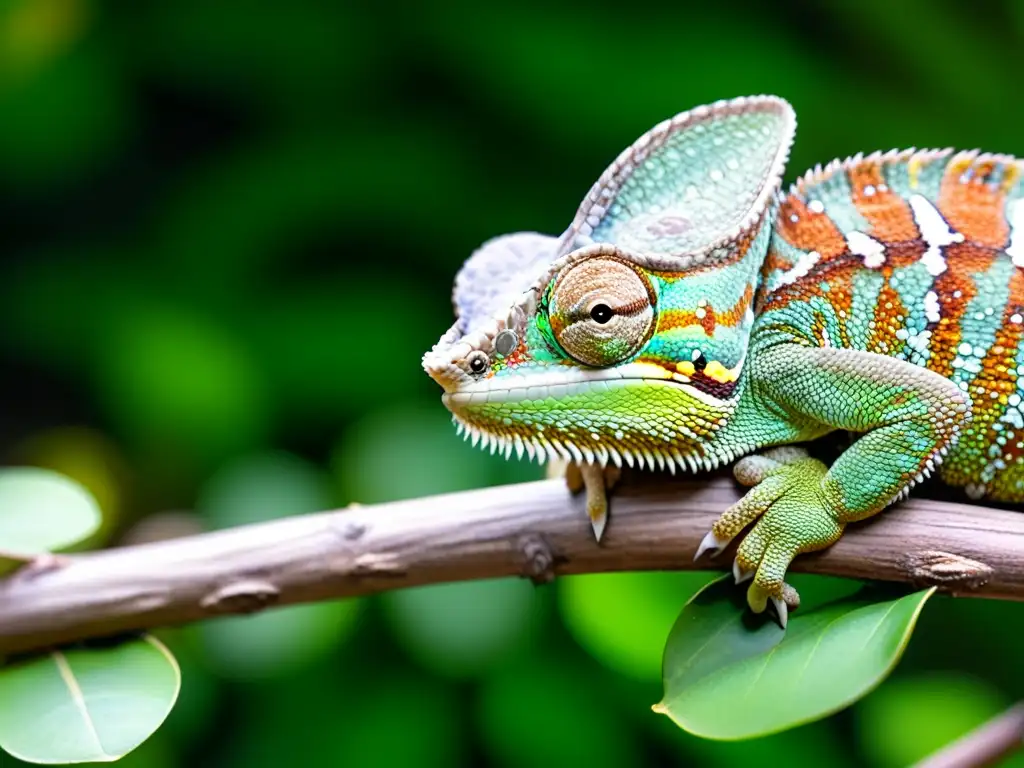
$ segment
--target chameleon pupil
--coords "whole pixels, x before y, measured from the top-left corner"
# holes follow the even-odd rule
[[[590,316],[596,322],[600,324],[605,324],[610,321],[614,314],[613,310],[607,305],[602,303],[596,305],[591,309]]]

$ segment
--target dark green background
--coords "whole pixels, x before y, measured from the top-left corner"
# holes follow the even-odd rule
[[[788,177],[836,156],[892,147],[952,145],[1023,154],[1024,4],[903,1],[673,4],[660,9],[622,2],[395,4],[327,2],[0,0],[0,385],[4,394],[0,446],[7,462],[53,466],[86,482],[105,506],[107,542],[135,540],[283,515],[537,477],[537,467],[491,458],[460,442],[418,360],[450,323],[450,279],[473,247],[493,234],[522,229],[559,233],[604,165],[643,131],[672,113],[715,99],[769,91],[791,99],[801,122]],[[444,586],[215,623],[162,634],[181,659],[185,677],[181,702],[164,729],[125,763],[134,766],[569,766],[812,764],[901,766],[1002,709],[1024,690],[1024,612],[1019,605],[935,599],[895,676],[853,709],[822,723],[757,742],[718,745],[688,737],[648,709],[660,696],[659,651],[678,609],[706,575],[625,574],[566,579],[543,589],[515,580]]]

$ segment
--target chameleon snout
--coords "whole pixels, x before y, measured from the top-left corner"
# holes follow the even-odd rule
[[[422,362],[425,372],[443,388],[447,397],[488,377],[495,367],[518,346],[521,333],[509,327],[507,321],[492,321],[468,333],[462,334],[458,324],[452,327],[431,350],[424,355]]]

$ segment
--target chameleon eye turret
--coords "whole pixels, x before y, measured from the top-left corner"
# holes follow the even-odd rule
[[[654,326],[656,297],[650,282],[641,272],[621,261],[608,258],[590,258],[568,266],[552,283],[548,307],[548,321],[558,345],[572,358],[585,365],[599,368],[616,364],[635,354],[649,338]]]

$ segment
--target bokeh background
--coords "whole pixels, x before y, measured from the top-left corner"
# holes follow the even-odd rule
[[[490,458],[458,440],[419,357],[451,323],[450,280],[469,251],[491,235],[525,228],[558,234],[605,165],[643,130],[678,111],[723,97],[772,91],[793,101],[801,123],[788,177],[835,156],[889,147],[954,145],[1023,154],[1024,4],[943,0],[671,4],[659,9],[614,2],[420,3],[210,0],[0,0],[0,388],[0,454],[6,462],[51,466],[83,481],[104,505],[104,543],[141,540],[285,515],[540,477],[537,467]],[[442,586],[216,622],[162,634],[182,660],[185,689],[167,726],[124,763],[133,766],[602,766],[804,764],[901,766],[985,720],[1024,692],[1024,609],[1019,605],[937,599],[928,607],[905,659],[891,679],[854,708],[824,722],[754,742],[718,745],[688,736],[648,709],[660,697],[659,656],[677,610],[706,574],[623,574],[568,578],[539,589],[520,579]]]

